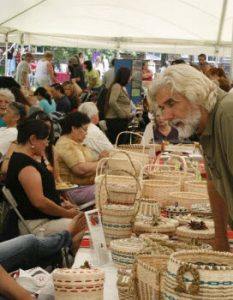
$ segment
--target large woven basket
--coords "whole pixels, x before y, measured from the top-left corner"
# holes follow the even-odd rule
[[[185,207],[189,209],[191,209],[191,206],[194,204],[205,204],[209,203],[209,198],[207,194],[196,193],[186,192],[173,192],[168,195],[170,205],[175,205],[178,203],[179,206]]]
[[[203,181],[198,181],[194,180],[196,181],[185,181],[184,184],[184,191],[188,192],[192,192],[199,193],[208,194],[207,185],[207,181],[201,180]]]
[[[135,214],[135,208],[132,206],[118,205],[112,204],[108,204],[103,206],[102,213],[102,218],[103,228],[107,244],[113,239],[117,239],[128,238],[131,236],[132,232],[133,225],[132,222],[134,218]]]
[[[65,299],[70,300],[103,300],[104,276],[104,272],[99,269],[95,268],[86,269],[79,268],[75,269],[56,269],[52,272],[55,291],[55,300],[63,300]]]
[[[110,247],[113,261],[117,268],[122,269],[132,269],[135,261],[136,256],[141,252],[142,252],[145,247],[141,239],[139,239],[134,237],[132,238],[115,240],[110,242]]]
[[[200,251],[182,251],[174,253],[170,257],[162,291],[163,299],[168,300],[208,300],[212,299],[215,300],[233,300],[233,254],[220,252],[198,250]]]
[[[142,255],[144,256],[139,255],[137,258],[137,273],[138,291],[138,295],[140,300],[158,300],[162,299],[161,296],[161,286],[163,278],[165,274],[166,269],[169,256],[165,255],[157,255],[153,256],[149,255]]]
[[[169,193],[174,192],[180,192],[181,190],[181,182],[179,181],[173,180],[143,180],[142,183],[142,197],[153,199],[159,203],[161,207],[163,207],[169,205],[169,196],[168,198]]]

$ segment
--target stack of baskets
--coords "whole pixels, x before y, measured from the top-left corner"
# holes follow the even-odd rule
[[[208,299],[219,300],[223,299],[231,300],[233,296],[233,254],[220,252],[199,250],[195,251],[182,251],[172,254],[169,260],[163,287],[162,288],[162,295],[164,300],[210,300]]]
[[[104,205],[101,204],[103,203],[101,194],[98,198],[99,200],[99,208],[102,214],[102,220],[104,232],[107,244],[113,239],[125,238],[129,238],[131,236],[132,232],[133,221],[135,216],[136,211],[135,206],[135,199],[139,196],[140,192],[140,183],[135,175],[128,172],[128,176],[113,175],[109,175],[109,163],[110,159],[106,163],[105,169],[105,173],[101,175],[99,182],[98,191],[104,191],[104,195],[108,198],[104,201]],[[133,167],[132,162],[128,156],[126,156]]]
[[[189,192],[193,192],[197,193],[208,194],[207,187],[207,181],[203,180],[200,181],[196,180],[194,181],[185,181],[184,186],[184,191]]]

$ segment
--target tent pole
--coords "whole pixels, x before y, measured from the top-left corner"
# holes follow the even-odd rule
[[[233,18],[232,20],[232,36],[231,51],[231,62],[230,75],[232,81],[233,79]]]
[[[6,48],[5,53],[5,76],[9,75],[8,74],[8,33],[6,33],[5,38],[5,50]]]

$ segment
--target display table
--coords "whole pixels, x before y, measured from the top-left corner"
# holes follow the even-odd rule
[[[117,280],[117,270],[112,261],[100,267],[96,266],[105,272],[104,296],[104,300],[119,300],[118,293],[116,284]],[[94,253],[92,249],[80,248],[77,253],[75,259],[74,263],[72,267],[72,268],[79,267],[87,260],[90,264],[95,265],[94,258]]]

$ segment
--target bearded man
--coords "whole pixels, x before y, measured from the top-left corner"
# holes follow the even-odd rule
[[[153,84],[150,91],[150,99],[158,102],[157,103],[162,110],[164,119],[172,122],[176,126],[181,126],[188,135],[195,133],[199,135],[203,151],[208,179],[207,178],[209,196],[215,225],[215,250],[222,251],[229,251],[229,245],[227,237],[227,228],[229,217],[233,220],[233,95],[227,93],[220,89],[202,73],[188,65],[181,64],[168,67],[164,72]]]

